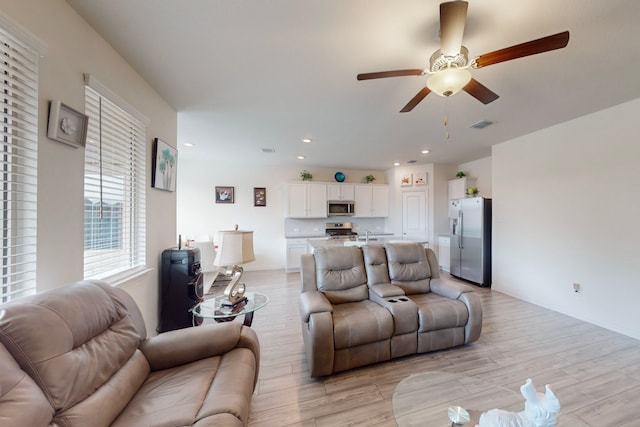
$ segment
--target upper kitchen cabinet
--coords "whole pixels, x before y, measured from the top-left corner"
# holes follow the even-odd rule
[[[381,185],[367,184],[365,185],[355,185],[354,189],[355,213],[356,217],[389,217],[389,189],[388,185]]]
[[[355,199],[354,190],[354,184],[327,184],[327,200],[345,200],[352,201]]]
[[[449,200],[465,198],[467,188],[474,186],[476,181],[474,178],[470,178],[465,176],[466,177],[459,178],[452,180],[448,181],[448,198]]]
[[[327,218],[327,188],[326,184],[314,183],[292,183],[288,185],[288,217],[295,218]]]

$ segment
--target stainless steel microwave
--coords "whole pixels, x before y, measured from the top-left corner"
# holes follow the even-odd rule
[[[328,216],[353,216],[355,213],[355,201],[333,200],[328,200]]]

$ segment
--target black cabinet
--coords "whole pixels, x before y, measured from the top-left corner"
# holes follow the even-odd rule
[[[202,318],[193,316],[189,310],[203,299],[203,280],[200,261],[200,252],[199,248],[181,249],[174,248],[165,250],[162,254],[159,296],[159,320],[157,329],[159,333],[198,325],[202,324]]]

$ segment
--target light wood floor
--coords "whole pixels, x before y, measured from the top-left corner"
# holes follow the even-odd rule
[[[303,346],[298,306],[300,274],[280,271],[247,271],[242,277],[249,290],[268,294],[271,303],[255,314],[252,327],[258,334],[261,344],[261,361],[259,381],[252,402],[249,426],[396,426],[392,408],[392,395],[397,384],[411,374],[429,371],[442,371],[468,375],[517,392],[526,378],[531,377],[540,392],[548,383],[562,404],[558,426],[640,426],[640,341],[607,330],[505,295],[490,289],[476,288],[482,299],[484,314],[483,330],[479,341],[469,345],[439,352],[410,356],[321,378],[310,378]],[[523,406],[503,409],[521,410]],[[446,421],[446,406],[442,414]]]

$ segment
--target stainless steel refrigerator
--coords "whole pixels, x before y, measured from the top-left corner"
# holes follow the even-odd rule
[[[449,210],[451,232],[450,251],[450,274],[456,277],[473,282],[481,286],[491,286],[491,220],[492,200],[481,197],[451,200]]]

